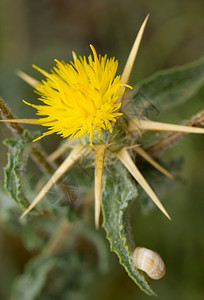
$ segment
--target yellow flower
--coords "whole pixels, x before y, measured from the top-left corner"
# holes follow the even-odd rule
[[[52,73],[48,73],[35,66],[40,72],[46,76],[46,80],[40,83],[25,73],[19,71],[19,76],[35,88],[40,95],[39,99],[45,105],[34,105],[26,103],[37,109],[37,114],[46,117],[38,119],[21,119],[3,120],[3,122],[34,124],[40,124],[48,127],[49,130],[40,137],[56,132],[64,137],[73,138],[80,137],[88,133],[91,146],[95,129],[100,137],[101,129],[108,129],[112,133],[112,122],[115,122],[123,113],[116,111],[120,108],[124,97],[124,87],[127,87],[129,79],[139,47],[148,18],[148,15],[142,25],[139,31],[128,58],[122,75],[115,77],[117,69],[117,61],[113,58],[108,60],[106,56],[97,56],[94,46],[90,45],[94,56],[89,56],[87,61],[85,57],[78,57],[73,52],[74,62],[70,64],[57,61],[57,66],[53,69]],[[72,165],[88,151],[86,146],[79,140],[74,146],[67,143],[55,151],[49,158],[54,160],[71,146],[72,150],[68,156],[58,168],[22,215],[21,218],[31,211],[39,202],[60,178]],[[135,164],[128,151],[128,145],[125,145],[112,155],[117,157],[163,213],[170,219],[168,214],[162,204],[141,173]],[[204,133],[204,129],[186,126],[156,122],[134,118],[129,118],[128,123],[128,131],[144,131],[148,130],[159,131],[168,131],[198,133]],[[95,226],[99,227],[99,222],[101,198],[102,180],[104,161],[109,145],[93,143],[93,147],[95,154]],[[153,159],[149,154],[136,144],[131,146],[135,151],[165,175],[173,180],[173,176]]]
[[[93,137],[93,130],[96,129],[99,136],[101,135],[101,129],[108,129],[112,133],[112,127],[111,122],[114,122],[123,114],[116,111],[120,108],[121,104],[116,102],[122,95],[124,91],[124,85],[121,81],[120,76],[115,76],[117,71],[118,63],[114,58],[107,59],[107,55],[98,57],[94,47],[90,45],[93,55],[88,57],[88,62],[85,57],[78,57],[73,52],[74,61],[69,64],[56,60],[57,65],[53,69],[51,74],[35,66],[33,66],[47,78],[37,85],[37,92],[40,96],[39,100],[46,105],[35,105],[24,102],[29,105],[37,109],[37,115],[46,117],[38,119],[41,125],[49,127],[49,131],[45,133],[40,137],[35,140],[37,140],[46,135],[49,135],[55,132],[64,138],[68,137],[68,139],[81,137],[88,133],[91,144]]]

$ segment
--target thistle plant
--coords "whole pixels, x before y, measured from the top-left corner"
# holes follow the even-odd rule
[[[202,85],[203,60],[171,71],[165,71],[147,79],[134,87],[130,86],[129,81],[147,21],[147,16],[140,29],[132,48],[121,76],[117,74],[118,61],[114,58],[98,55],[93,45],[89,45],[92,52],[87,58],[78,56],[73,51],[73,61],[68,63],[56,60],[56,65],[50,73],[34,66],[45,78],[40,82],[21,71],[17,73],[22,79],[35,88],[40,104],[34,105],[24,100],[24,103],[36,109],[38,118],[32,119],[15,119],[3,103],[1,105],[2,121],[15,130],[22,137],[17,140],[6,140],[10,150],[10,162],[5,171],[5,186],[10,195],[24,210],[20,217],[20,222],[29,222],[29,217],[38,218],[37,210],[42,219],[45,206],[38,210],[38,204],[45,196],[49,197],[49,191],[58,183],[59,193],[66,194],[61,180],[66,173],[72,172],[72,168],[79,162],[89,157],[91,161],[90,165],[94,172],[95,226],[95,235],[99,234],[101,207],[102,213],[103,225],[112,250],[117,254],[121,263],[135,283],[145,292],[150,295],[155,295],[144,276],[134,263],[133,256],[135,244],[131,231],[129,209],[134,200],[140,198],[139,185],[147,195],[168,219],[172,219],[156,194],[141,173],[140,166],[145,160],[170,180],[175,180],[174,175],[153,157],[188,133],[204,134],[204,128],[197,128],[204,123],[204,112],[200,112],[184,125],[169,124],[150,120],[143,112],[153,104],[160,107],[161,101],[166,102],[166,108],[183,102]],[[19,171],[20,165],[24,164],[22,154],[27,147],[36,162],[50,177],[30,203],[23,197]],[[55,253],[70,231],[74,231],[75,225],[84,222],[83,212],[86,202],[79,210],[74,200],[65,208],[66,214],[66,221],[61,221],[62,237],[57,229],[54,236],[39,256]],[[47,157],[40,147],[35,147],[37,140],[56,133],[66,140],[56,151]],[[22,136],[23,128],[18,124],[29,124],[45,126],[47,130],[41,135],[33,138],[27,130]],[[154,144],[148,147],[143,144],[143,136],[146,131],[167,132],[167,134],[155,139]],[[146,102],[146,106],[140,110],[137,100],[139,94],[151,100]],[[165,89],[170,89],[177,99],[165,99]],[[55,160],[66,154],[66,157],[60,165],[56,167]],[[173,86],[174,80],[181,81]]]

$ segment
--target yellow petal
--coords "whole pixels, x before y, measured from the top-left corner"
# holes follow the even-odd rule
[[[41,190],[33,201],[30,205],[24,212],[21,216],[20,218],[22,218],[30,212],[40,201],[56,183],[63,175],[75,162],[77,160],[85,153],[86,149],[87,148],[80,144],[77,144],[73,149],[69,155],[58,168]]]
[[[158,170],[169,178],[172,179],[174,179],[173,175],[172,175],[166,170],[158,163],[144,150],[141,147],[137,146],[133,149],[141,156],[151,164]]]
[[[100,209],[101,205],[101,197],[102,181],[103,169],[104,165],[104,161],[106,149],[107,148],[103,145],[94,145],[95,157],[95,225],[98,230],[99,226]]]
[[[119,151],[116,155],[132,175],[135,179],[146,192],[153,201],[164,214],[170,219],[171,219],[167,212],[158,198],[151,188],[142,175],[134,163],[129,154],[127,150],[128,149],[123,148],[123,149]]]
[[[21,78],[30,85],[35,88],[36,88],[37,84],[41,83],[40,82],[34,78],[20,70],[17,70],[16,72],[19,77]]]
[[[200,128],[196,127],[181,125],[171,124],[146,120],[138,119],[139,118],[134,118],[129,120],[129,129],[130,131],[139,130],[161,131],[171,131],[176,132],[193,133],[204,134],[204,128]]]

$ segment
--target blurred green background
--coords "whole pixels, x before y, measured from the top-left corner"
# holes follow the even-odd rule
[[[70,61],[72,49],[78,54],[86,55],[90,53],[89,44],[93,44],[99,53],[115,56],[119,61],[119,73],[121,72],[138,30],[148,12],[150,16],[131,79],[131,84],[135,84],[139,80],[159,70],[187,63],[202,56],[204,47],[204,0],[189,1],[183,0],[164,1],[160,0],[100,0],[0,0],[0,94],[19,118],[34,117],[34,110],[22,103],[22,98],[31,102],[36,102],[36,96],[30,87],[15,75],[16,70],[20,69],[37,78],[41,77],[32,67],[33,63],[49,71],[54,64],[54,58]],[[171,223],[157,210],[153,211],[151,215],[146,216],[142,215],[139,204],[135,203],[132,221],[136,243],[157,250],[164,259],[167,269],[167,274],[162,280],[151,282],[153,288],[158,293],[159,299],[204,300],[204,232],[203,219],[204,207],[203,203],[204,137],[188,135],[178,144],[170,149],[168,156],[185,158],[181,173],[183,182],[163,197],[165,205],[172,218]],[[23,248],[20,238],[0,228],[0,299],[7,299],[13,280],[23,269],[25,263],[29,257],[29,253]],[[123,269],[118,263],[116,256],[112,253],[114,267],[110,273],[95,279],[92,292],[90,292],[89,299],[109,300],[114,299],[148,299],[131,280]],[[168,121],[177,122],[189,117],[203,108],[204,88],[186,104],[173,111],[169,111],[169,115],[162,118]],[[0,143],[1,159],[0,163],[1,171],[0,178],[2,186],[3,174],[2,169],[7,160],[7,148]],[[47,138],[41,141],[49,153],[56,147],[52,138]],[[9,136],[9,132],[3,124],[0,128],[0,141]]]

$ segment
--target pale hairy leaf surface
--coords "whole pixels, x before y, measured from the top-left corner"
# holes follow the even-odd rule
[[[9,194],[12,199],[20,206],[24,209],[29,205],[29,203],[25,196],[23,191],[22,176],[27,159],[26,158],[25,150],[28,145],[32,140],[29,136],[28,132],[26,131],[25,131],[21,139],[5,139],[4,144],[8,146],[9,150],[8,155],[8,161],[7,165],[4,169],[5,178],[4,185],[4,186],[6,190]]]
[[[119,161],[114,166],[110,167],[105,179],[103,192],[102,197],[103,225],[110,243],[111,249],[113,251],[118,255],[121,265],[123,265],[129,275],[138,286],[145,292],[149,295],[155,295],[155,294],[147,282],[144,277],[135,267],[132,260],[132,255],[135,245],[131,231],[129,211],[129,209],[134,200],[138,197],[137,189],[135,185],[131,180],[127,172]]]

